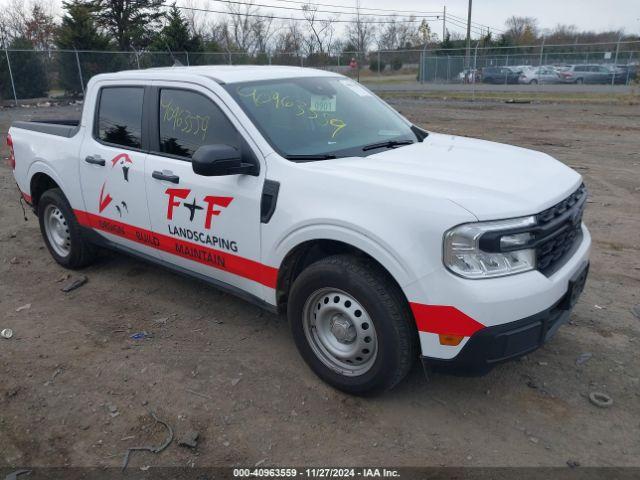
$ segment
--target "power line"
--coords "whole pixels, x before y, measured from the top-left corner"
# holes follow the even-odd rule
[[[452,18],[450,19],[448,18],[446,23],[450,23],[459,28],[465,31],[467,27],[466,22],[462,22]],[[478,27],[475,27],[472,23],[471,28],[472,32],[479,35],[484,35],[484,31]]]
[[[505,30],[500,29],[492,26],[479,23],[471,21],[471,25],[486,30],[494,31],[500,33],[505,33]],[[452,15],[451,14],[452,19],[457,20],[464,23],[466,27],[466,20],[462,19],[459,17]]]
[[[339,8],[370,11],[376,11],[390,13],[402,13],[406,15],[413,15],[415,16],[424,14],[425,15],[442,15],[443,11],[424,11],[402,10],[388,9],[368,7],[353,7],[344,5],[340,5],[321,3],[313,1],[287,0],[274,0],[280,2],[297,4]]]
[[[293,21],[297,21],[308,22],[308,19],[304,18],[288,17],[263,14],[253,14],[238,12],[221,11],[217,10],[199,8],[182,6],[177,6],[177,8],[185,10],[228,15],[236,15],[250,17],[270,19]],[[361,21],[360,24],[379,24],[404,23],[414,23],[422,20],[415,20],[405,19],[407,20],[385,21]],[[318,21],[329,21],[333,23],[353,23],[353,20],[345,20],[322,18],[324,19],[315,19]],[[433,20],[438,20],[435,16]],[[252,4],[244,3],[250,5]]]
[[[484,27],[489,29],[492,31],[496,31],[500,33],[505,33],[505,31],[501,29],[487,25],[472,21],[471,24],[480,27]],[[448,17],[450,16],[466,24],[466,19],[463,18],[455,15],[451,14],[448,13]]]
[[[271,5],[248,2],[233,0],[208,0],[212,1],[230,4],[235,4],[269,8],[289,10],[300,12],[306,11],[323,13],[353,15],[380,17],[379,14],[356,12],[344,12],[327,10],[313,9],[311,8],[307,10],[303,8],[290,7]],[[427,18],[433,20],[438,20],[440,19],[438,15],[423,15],[418,18]],[[315,4],[305,3],[313,7],[317,6]]]

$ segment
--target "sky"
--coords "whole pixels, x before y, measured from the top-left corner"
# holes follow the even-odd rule
[[[505,20],[512,15],[537,17],[541,28],[552,28],[559,23],[576,25],[580,30],[616,30],[622,28],[629,34],[640,34],[640,0],[473,0],[472,21],[503,29]],[[444,4],[455,16],[466,17],[468,0],[445,0]],[[385,4],[385,0],[367,0],[367,6],[375,6]],[[396,0],[393,5],[397,5],[414,4],[419,3],[408,0]],[[439,5],[443,2],[433,2],[433,6]],[[426,9],[421,6],[420,10]]]
[[[499,34],[499,29],[504,29],[504,21],[512,15],[537,17],[541,29],[549,29],[560,23],[576,25],[579,30],[592,30],[596,31],[624,29],[625,33],[640,35],[640,0],[473,0],[472,21],[494,28]],[[445,5],[449,14],[459,17],[458,27],[451,22],[448,26],[450,30],[464,34],[467,12],[468,0],[393,0],[360,0],[361,7],[388,9],[424,11],[442,11]],[[178,5],[195,5],[211,9],[225,10],[225,5],[218,0],[177,0]],[[345,7],[355,6],[357,0],[317,0],[318,3],[341,5]],[[279,0],[253,0],[254,3],[295,7],[300,7],[294,3],[283,3]],[[45,4],[49,4],[53,12],[60,13],[62,0],[44,0]],[[431,22],[432,30],[440,35],[442,31],[442,22]],[[271,10],[272,14],[296,15],[295,11],[281,10]],[[7,4],[13,0],[0,0],[0,7]]]

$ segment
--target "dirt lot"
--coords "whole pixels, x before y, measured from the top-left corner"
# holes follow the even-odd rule
[[[571,320],[546,347],[518,361],[501,366],[483,378],[468,378],[434,375],[427,382],[418,363],[406,380],[389,394],[372,399],[352,398],[323,385],[299,358],[284,320],[200,283],[123,256],[108,254],[85,272],[90,282],[67,295],[60,290],[69,272],[56,265],[44,248],[34,215],[25,223],[10,170],[3,161],[0,174],[0,328],[13,327],[15,338],[0,341],[0,466],[120,466],[126,447],[161,443],[165,432],[149,418],[148,408],[172,425],[178,436],[191,428],[200,432],[200,446],[194,451],[173,444],[159,455],[141,452],[133,455],[130,467],[166,465],[351,465],[437,466],[442,465],[566,466],[568,461],[601,466],[640,466],[640,321],[630,310],[640,302],[640,108],[632,106],[440,102],[393,98],[395,106],[413,120],[429,129],[516,144],[547,152],[583,173],[591,194],[586,219],[594,238],[590,280]],[[78,113],[78,107],[38,109],[7,109],[0,111],[0,129],[4,133],[12,119]],[[589,392],[604,391],[614,399],[613,407],[601,410],[588,401]],[[129,335],[142,331],[154,333],[151,339],[135,342]],[[578,366],[576,358],[588,352],[593,356]]]

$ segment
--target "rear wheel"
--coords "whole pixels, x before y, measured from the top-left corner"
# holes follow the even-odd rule
[[[293,336],[301,355],[314,372],[327,383],[343,391],[354,394],[373,393],[390,389],[405,377],[412,365],[417,353],[417,337],[414,323],[406,301],[396,285],[380,267],[368,260],[348,255],[336,255],[318,261],[305,269],[294,282],[289,296],[288,316]]]
[[[53,258],[61,265],[67,268],[79,268],[87,265],[92,262],[95,256],[95,248],[88,240],[83,237],[82,232],[71,207],[61,190],[57,188],[45,191],[38,202],[38,215],[41,232],[46,245]]]

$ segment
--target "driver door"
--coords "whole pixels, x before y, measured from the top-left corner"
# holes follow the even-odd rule
[[[201,145],[226,144],[244,151],[258,161],[251,148],[243,138],[226,107],[215,100],[212,91],[193,85],[188,89],[180,88],[169,82],[154,82],[152,90],[154,105],[150,126],[150,150],[147,160],[146,188],[152,228],[164,260],[180,268],[200,274],[213,282],[235,287],[262,298],[262,286],[270,283],[272,279],[265,277],[260,261],[260,201],[265,169],[261,167],[258,175],[201,176],[194,173],[191,162],[192,155]]]

